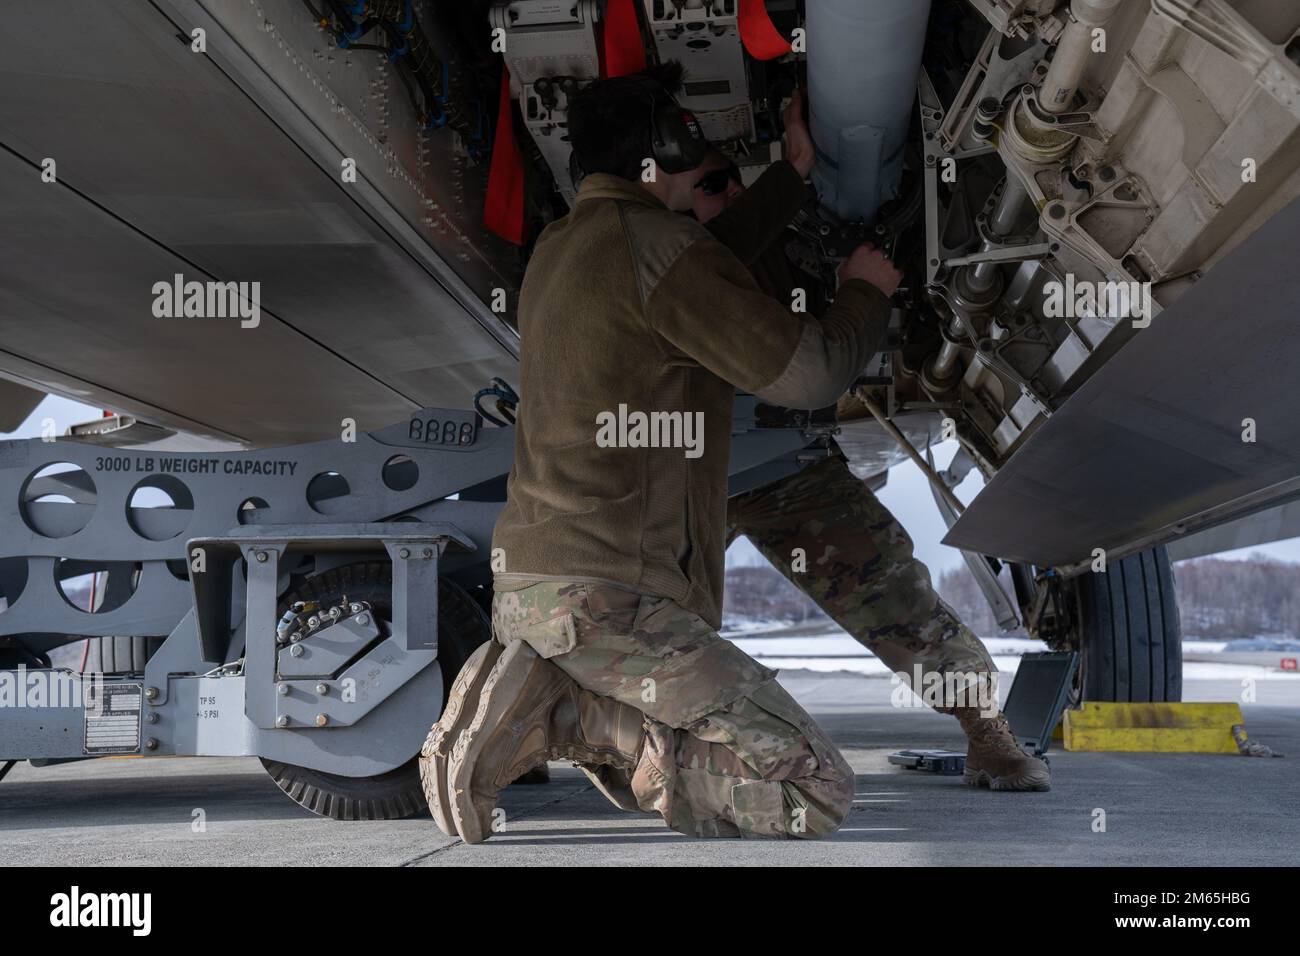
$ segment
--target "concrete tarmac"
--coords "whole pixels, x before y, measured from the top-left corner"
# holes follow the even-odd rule
[[[1257,702],[1243,707],[1249,736],[1288,756],[1282,759],[1211,755],[1049,753],[1054,783],[1051,793],[997,793],[965,787],[960,779],[897,769],[886,761],[890,751],[919,747],[965,749],[956,721],[924,709],[894,709],[888,680],[793,672],[780,678],[830,732],[857,772],[857,795],[851,816],[833,838],[821,842],[692,840],[666,829],[657,816],[623,813],[610,806],[573,767],[553,763],[551,784],[510,787],[502,796],[506,828],[483,845],[468,846],[442,835],[429,817],[393,822],[341,823],[313,816],[281,794],[255,758],[104,759],[37,768],[19,763],[0,784],[0,861],[7,865],[375,865],[420,866],[495,865],[802,865],[891,866],[924,865],[1293,865],[1300,862],[1300,704],[1292,681],[1260,681]],[[1187,700],[1234,700],[1241,691],[1236,681],[1188,681]],[[1095,831],[1100,810],[1106,831]]]

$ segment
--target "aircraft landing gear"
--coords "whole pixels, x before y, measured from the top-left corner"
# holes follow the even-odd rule
[[[1031,633],[1042,638],[1055,650],[1080,650],[1080,661],[1069,705],[1076,706],[1083,701],[1143,702],[1176,702],[1182,699],[1181,631],[1170,558],[1162,545],[1109,563],[1106,572],[1087,571],[1067,580],[1055,574],[1039,575],[1034,608],[1028,609],[1025,617]]]

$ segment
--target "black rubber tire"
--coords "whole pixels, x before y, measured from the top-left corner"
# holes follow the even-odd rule
[[[146,662],[163,643],[164,637],[109,636],[87,638],[89,645],[84,671],[91,673],[116,674],[144,674]]]
[[[1171,564],[1165,547],[1161,546],[1109,563],[1106,573],[1086,573],[1075,579],[1080,622],[1080,691],[1084,701],[1141,702],[1176,702],[1182,699],[1181,629]]]
[[[263,765],[278,787],[291,799],[313,813],[339,820],[387,820],[400,819],[428,812],[420,780],[417,753],[405,764],[373,777],[350,777],[260,758]],[[490,637],[490,622],[480,606],[464,589],[444,578],[440,578],[438,596],[439,662],[443,678],[443,706],[456,676],[472,652]],[[283,599],[277,613],[282,613],[295,600],[314,600],[335,604],[345,595],[352,601],[368,601],[379,618],[391,617],[391,564],[375,562],[336,569],[311,577]],[[429,725],[437,718],[431,708]]]

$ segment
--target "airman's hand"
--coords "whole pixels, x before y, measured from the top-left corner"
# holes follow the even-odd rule
[[[782,116],[785,132],[785,157],[805,179],[810,175],[816,161],[814,145],[805,118],[805,95],[802,89],[796,88],[790,101],[783,111]]]
[[[856,248],[840,268],[839,275],[841,282],[853,278],[861,279],[880,289],[886,296],[892,296],[897,290],[902,280],[902,274],[888,257],[880,250],[869,243],[865,243]]]

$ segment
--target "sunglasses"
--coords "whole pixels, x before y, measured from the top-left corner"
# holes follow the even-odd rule
[[[729,181],[743,186],[741,174],[736,164],[732,163],[726,167],[709,172],[696,183],[696,188],[703,190],[706,196],[716,196],[726,191]]]

